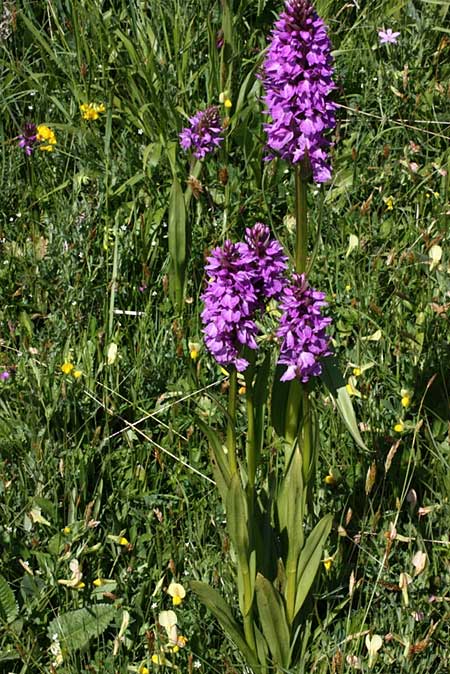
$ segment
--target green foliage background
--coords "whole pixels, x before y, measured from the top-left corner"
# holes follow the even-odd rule
[[[1,366],[11,374],[0,388],[0,671],[31,673],[51,672],[53,628],[75,622],[88,637],[66,645],[59,672],[144,672],[159,647],[158,611],[171,606],[164,590],[171,580],[207,580],[231,598],[230,544],[224,533],[223,513],[210,478],[206,440],[195,424],[195,414],[218,427],[224,422],[214,400],[224,400],[225,377],[202,348],[198,360],[190,359],[191,342],[202,343],[199,313],[205,252],[228,236],[236,239],[255,221],[265,221],[288,250],[292,250],[293,183],[285,163],[264,161],[262,89],[257,77],[268,36],[281,3],[270,0],[109,0],[39,0],[32,2],[4,2],[0,24],[1,248],[0,282]],[[334,48],[339,112],[333,150],[333,181],[310,192],[311,254],[315,256],[314,286],[326,290],[334,322],[333,343],[346,378],[356,391],[353,398],[368,452],[355,446],[322,389],[314,394],[323,433],[313,513],[333,512],[335,524],[327,552],[333,563],[316,583],[303,639],[305,650],[301,672],[348,672],[369,667],[365,634],[380,634],[385,639],[373,672],[448,672],[449,592],[449,278],[450,3],[444,0],[321,0],[316,7],[327,23]],[[242,664],[208,613],[189,594],[177,613],[189,644],[172,658],[182,671],[243,672]],[[178,147],[178,133],[196,109],[215,103],[225,89],[233,102],[225,142],[217,155],[195,169]],[[186,191],[186,259],[184,297],[177,307],[173,302],[174,273],[169,254],[169,207],[174,183]],[[27,157],[16,143],[24,121],[48,124],[57,134],[56,151]],[[427,568],[408,586],[409,606],[401,596],[399,574],[414,574],[412,559],[417,549],[428,553]],[[78,558],[85,586],[77,590],[57,583],[70,577],[69,562]],[[94,121],[83,120],[78,106],[86,102],[103,102],[107,111]],[[385,26],[401,32],[397,45],[380,46],[377,32]],[[194,168],[205,190],[195,199],[185,182]],[[77,379],[60,371],[63,362],[72,362],[83,374]],[[126,610],[131,618],[117,650],[113,648]],[[268,433],[267,461],[275,465],[278,457]],[[442,261],[430,265],[435,245],[442,249]],[[411,405],[402,407],[402,389],[410,391]],[[219,30],[225,35],[225,49],[215,47]],[[109,580],[103,587],[92,585],[96,577]]]

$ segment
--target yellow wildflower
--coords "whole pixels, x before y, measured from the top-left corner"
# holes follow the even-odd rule
[[[149,670],[146,666],[142,665],[138,670],[139,674],[149,674]]]
[[[83,119],[90,121],[98,119],[100,114],[105,112],[105,104],[88,103],[84,103],[80,105],[80,110],[82,114]]]
[[[174,606],[180,605],[185,597],[186,593],[185,589],[180,583],[171,582],[167,590],[167,594],[172,597],[172,601]]]
[[[220,93],[219,98],[219,102],[224,105],[225,108],[230,109],[232,106],[232,102],[229,96],[229,92],[228,91],[224,91]]]
[[[37,137],[36,135],[37,141],[45,144],[40,145],[39,149],[43,151],[53,151],[54,147],[57,143],[56,137],[54,131],[45,125],[42,124],[37,126]]]
[[[71,363],[67,361],[62,364],[61,366],[61,371],[65,374],[67,375],[71,373],[74,368],[74,365]]]
[[[333,486],[337,484],[337,481],[335,477],[331,471],[330,471],[328,475],[324,478],[324,482],[328,485]]]
[[[323,560],[322,561],[324,565],[326,572],[329,572],[331,568],[333,561],[333,557],[328,557]]]
[[[73,377],[77,379],[81,377],[82,375],[82,371],[80,370],[76,370],[72,373],[73,375]]]
[[[195,342],[189,342],[188,345],[190,357],[194,361],[198,359],[201,346],[199,343]]]
[[[152,662],[153,663],[157,665],[164,665],[168,664],[168,662],[164,656],[165,655],[159,654],[153,654],[151,658]]]
[[[409,407],[409,406],[411,402],[411,392],[405,389],[401,389],[401,405],[405,408]]]
[[[71,531],[70,527],[67,526],[63,528],[63,532],[65,535],[69,535],[71,532]]]
[[[394,431],[399,433],[403,432],[404,428],[404,424],[403,421],[399,421],[394,427]]]
[[[118,540],[119,545],[124,546],[129,546],[130,544],[128,540],[123,536],[120,536]]]
[[[392,196],[388,196],[390,197],[384,198],[387,210],[393,210],[394,206],[394,199]]]
[[[353,368],[353,375],[356,377],[360,376],[362,372],[361,368],[357,367]]]

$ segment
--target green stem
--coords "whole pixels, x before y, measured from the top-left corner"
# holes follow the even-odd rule
[[[302,174],[302,166],[300,164],[295,166],[295,206],[296,228],[296,237],[295,264],[296,272],[300,274],[306,272],[307,244],[308,233],[307,230],[307,183]]]
[[[247,420],[247,432],[246,451],[248,480],[248,485],[252,493],[253,491],[255,483],[257,456],[256,458],[255,434],[254,413],[254,406],[253,391],[247,387],[246,396]]]
[[[231,477],[237,471],[236,448],[236,412],[237,390],[237,371],[232,369],[229,380],[228,409],[227,440],[228,458]]]
[[[303,476],[305,486],[307,486],[311,472],[313,458],[313,454],[312,427],[311,411],[308,393],[304,388],[302,392],[303,410],[303,423],[299,432],[299,444],[302,456]]]

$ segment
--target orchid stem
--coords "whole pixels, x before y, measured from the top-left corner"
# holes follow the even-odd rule
[[[295,206],[296,228],[295,268],[297,273],[301,274],[306,271],[307,245],[308,232],[307,229],[307,184],[302,175],[302,167],[300,163],[295,166]]]
[[[230,374],[229,383],[228,406],[227,444],[229,466],[231,477],[237,471],[236,448],[236,411],[237,389],[237,371],[233,368]]]

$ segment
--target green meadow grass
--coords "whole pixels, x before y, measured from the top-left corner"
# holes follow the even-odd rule
[[[228,237],[242,237],[245,227],[263,220],[292,251],[293,178],[282,161],[265,162],[261,85],[257,77],[270,28],[282,4],[271,0],[131,0],[39,0],[3,3],[0,22],[1,150],[0,370],[10,375],[0,382],[0,672],[17,674],[170,671],[151,662],[163,639],[157,613],[172,606],[166,590],[171,581],[204,580],[219,588],[234,606],[232,560],[223,511],[211,479],[206,441],[195,423],[197,415],[218,427],[225,421],[215,401],[225,402],[226,377],[201,345],[200,305],[205,252]],[[314,287],[325,289],[334,321],[333,345],[352,396],[367,452],[355,446],[323,389],[313,396],[322,431],[313,508],[315,515],[334,513],[334,527],[305,617],[302,663],[295,674],[358,672],[449,672],[450,560],[449,330],[450,6],[446,0],[321,0],[316,7],[327,22],[335,51],[338,112],[331,184],[310,191],[311,255],[315,257]],[[183,302],[174,302],[174,274],[169,252],[170,205],[175,182],[184,190],[192,167],[178,145],[178,133],[197,108],[218,103],[223,90],[232,100],[226,141],[218,154],[196,169],[205,191],[187,200],[187,253]],[[178,671],[232,674],[246,669],[211,616],[189,592],[176,614],[188,644],[170,657]],[[26,120],[49,126],[56,133],[56,149],[27,157],[16,141]],[[401,32],[397,45],[379,45],[377,30],[390,27]],[[80,104],[105,104],[97,120],[83,120]],[[376,634],[383,639],[377,658],[370,662],[367,643]],[[58,582],[72,579],[74,558],[82,571],[78,587]],[[277,463],[271,432],[267,432],[267,462]],[[419,550],[428,556],[418,573],[412,561]],[[226,35],[226,49],[215,47],[219,30]],[[61,642],[63,661],[57,665],[56,634]]]

